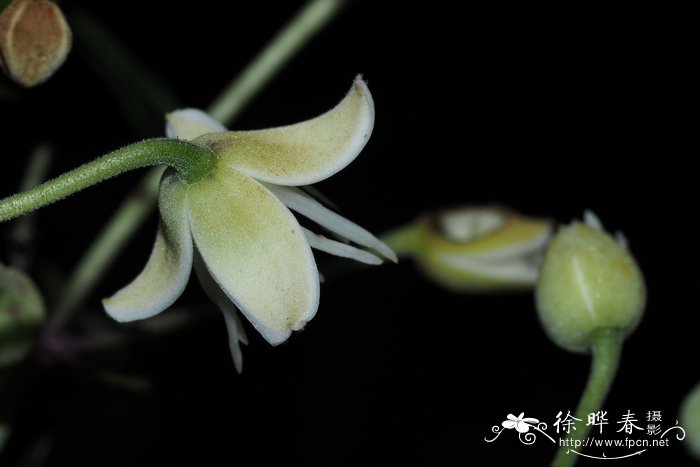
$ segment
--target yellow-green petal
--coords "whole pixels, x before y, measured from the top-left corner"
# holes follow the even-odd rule
[[[319,293],[318,273],[310,248],[298,223],[289,210],[261,184],[236,170],[220,166],[208,177],[188,187],[188,210],[192,234],[199,253],[215,281],[266,340],[272,344],[279,344],[288,338],[292,331],[300,329],[313,317],[318,307]]]
[[[342,169],[355,159],[369,139],[374,124],[374,107],[371,95],[364,81],[358,76],[346,97],[333,109],[318,117],[298,124],[262,130],[229,132],[205,135],[197,139],[198,143],[208,145],[230,167],[261,181],[282,185],[304,185],[314,183],[329,177]]]
[[[115,320],[123,322],[147,318],[156,315],[170,306],[181,294],[188,282],[192,266],[193,247],[185,209],[186,186],[181,183],[174,171],[167,171],[161,182],[159,204],[161,219],[152,253],[144,269],[131,283],[103,302],[106,312]]]

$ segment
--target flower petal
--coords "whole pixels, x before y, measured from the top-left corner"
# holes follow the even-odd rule
[[[511,429],[515,427],[517,422],[515,421],[508,420],[502,422],[502,426],[507,429]]]
[[[353,259],[359,262],[372,265],[377,265],[382,264],[383,260],[371,253],[357,248],[351,245],[332,240],[303,228],[304,233],[311,247],[318,250],[341,257]]]
[[[194,108],[182,109],[166,114],[166,135],[170,138],[177,138],[187,140],[191,140],[199,136],[210,133],[224,132],[227,129],[220,123],[201,110]]]
[[[368,231],[356,224],[330,210],[317,201],[298,189],[271,185],[265,185],[269,190],[291,209],[314,221],[323,227],[359,245],[373,249],[392,262],[397,262],[398,260],[394,252],[385,244]]]
[[[333,109],[318,117],[298,124],[262,130],[233,132],[202,136],[196,142],[207,145],[231,167],[259,180],[280,185],[306,185],[328,178],[345,167],[356,158],[370,137],[374,122],[374,107],[371,95],[364,81],[358,76],[346,97]]]
[[[313,256],[300,226],[290,211],[261,184],[239,172],[225,167],[220,167],[207,178],[188,187],[188,211],[192,233],[196,246],[213,278],[226,294],[267,341],[274,345],[285,341],[293,330],[301,329],[316,313],[319,297],[319,279]]]
[[[198,279],[204,291],[211,301],[214,302],[223,314],[229,339],[229,347],[236,370],[240,375],[243,367],[243,356],[239,343],[248,344],[248,340],[245,331],[238,315],[238,310],[211,276],[204,263],[199,252],[195,250],[194,259],[194,268]]]
[[[131,283],[103,302],[106,312],[115,320],[123,322],[147,318],[156,315],[170,306],[181,294],[188,282],[192,266],[193,247],[185,210],[185,201],[186,187],[179,180],[174,171],[167,171],[161,180],[159,204],[161,219],[152,253],[144,269]]]

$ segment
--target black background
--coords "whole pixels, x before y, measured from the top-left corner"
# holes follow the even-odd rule
[[[268,86],[234,124],[235,129],[253,129],[301,121],[327,110],[343,96],[357,72],[364,74],[375,99],[377,118],[371,142],[351,166],[319,187],[341,207],[343,214],[378,234],[442,205],[502,203],[524,213],[568,222],[592,208],[610,230],[624,231],[647,280],[650,300],[642,324],[626,343],[618,378],[605,406],[613,422],[630,409],[641,419],[648,410],[662,410],[664,426],[674,425],[680,401],[699,379],[696,362],[698,329],[695,171],[689,166],[696,148],[691,134],[689,64],[696,51],[690,47],[690,14],[668,2],[659,5],[585,2],[508,4],[503,2],[464,5],[459,11],[452,2],[417,3],[355,1]],[[30,382],[16,407],[15,432],[0,462],[12,467],[44,445],[48,465],[388,465],[548,464],[555,450],[544,438],[526,448],[509,432],[491,445],[483,441],[508,413],[530,415],[552,424],[558,411],[574,410],[587,375],[589,358],[560,350],[546,338],[537,321],[531,294],[475,297],[451,294],[428,282],[408,263],[384,266],[323,286],[321,306],[315,320],[280,347],[272,348],[248,326],[251,344],[244,348],[245,371],[237,375],[230,360],[223,323],[194,283],[179,303],[202,308],[203,322],[165,338],[29,370]],[[154,0],[131,6],[125,2],[63,2],[67,14],[84,7],[133,50],[139,59],[169,83],[186,106],[205,107],[300,6],[302,2],[181,2]],[[0,196],[13,193],[26,156],[37,141],[50,142],[56,150],[53,175],[142,137],[161,135],[162,123],[156,118],[149,134],[133,132],[113,97],[87,63],[78,37],[66,65],[47,84],[0,102],[3,137]],[[40,212],[38,256],[66,273],[139,177],[131,173]],[[128,282],[142,268],[151,247],[156,223],[154,215],[103,280],[84,313],[102,314],[98,301]],[[675,439],[671,447],[653,449],[621,465],[693,464]],[[148,391],[130,391],[104,383],[98,376],[103,370],[149,378]]]

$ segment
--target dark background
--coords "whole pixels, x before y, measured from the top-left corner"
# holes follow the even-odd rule
[[[664,427],[675,423],[680,401],[700,379],[696,364],[698,330],[695,172],[689,165],[695,147],[690,124],[690,14],[672,3],[616,6],[587,2],[466,5],[458,12],[452,2],[402,3],[355,1],[266,88],[238,119],[234,128],[253,129],[301,121],[327,110],[343,96],[357,72],[365,76],[376,102],[377,121],[370,144],[350,167],[319,186],[349,217],[377,234],[408,221],[423,212],[448,204],[504,203],[524,213],[568,222],[588,208],[596,212],[609,230],[623,230],[646,277],[649,293],[646,316],[626,344],[617,380],[606,405],[612,423],[629,408],[641,419],[648,410],[662,410]],[[429,283],[408,263],[383,266],[323,286],[321,307],[314,321],[283,345],[273,349],[248,326],[251,344],[244,348],[245,372],[236,375],[228,352],[224,324],[193,283],[179,303],[202,308],[202,322],[167,337],[52,365],[28,364],[29,382],[15,406],[15,432],[0,463],[12,467],[44,448],[50,466],[203,465],[394,465],[547,464],[555,452],[545,439],[525,448],[508,432],[491,445],[483,441],[508,413],[537,417],[551,425],[558,411],[574,410],[587,375],[589,359],[560,350],[548,341],[537,321],[531,294],[475,297],[451,294]],[[76,8],[84,8],[124,41],[142,62],[167,81],[185,106],[206,107],[303,2],[181,2],[155,0],[132,6],[124,2],[63,2],[69,21]],[[29,151],[38,140],[52,143],[56,152],[53,175],[135,140],[162,134],[162,120],[154,116],[151,130],[136,133],[125,120],[115,99],[85,59],[86,45],[76,36],[74,50],[63,68],[48,83],[0,102],[3,140],[0,196],[13,193]],[[40,212],[37,256],[65,274],[140,176],[131,173]],[[128,282],[142,267],[150,250],[156,225],[155,214],[100,284],[84,313],[101,314],[98,301]],[[692,464],[678,441],[619,463],[623,465]],[[148,378],[148,390],[129,390],[104,382],[102,371]]]

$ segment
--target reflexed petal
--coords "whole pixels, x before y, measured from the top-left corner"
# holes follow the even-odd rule
[[[330,210],[298,189],[271,185],[266,185],[283,203],[293,210],[312,220],[327,229],[359,245],[373,249],[389,260],[397,263],[397,258],[394,252],[385,244],[365,229]]]
[[[364,81],[358,77],[347,95],[335,108],[316,118],[297,124],[269,129],[253,131],[231,132],[200,137],[197,142],[207,145],[231,167],[259,180],[280,185],[307,185],[329,177],[345,167],[356,158],[370,137],[374,121],[374,107],[371,95]]]
[[[510,421],[506,421],[502,422],[502,426],[507,429],[511,429],[515,427],[517,422],[509,420]]]
[[[288,209],[263,186],[254,180],[232,169],[220,167],[207,178],[188,186],[188,209],[192,233],[196,246],[213,278],[239,309],[269,343],[278,344],[287,339],[293,330],[301,329],[314,315],[318,307],[319,293],[318,274],[311,250],[297,221]]]
[[[177,138],[187,140],[191,140],[204,134],[220,132],[226,131],[226,128],[220,123],[201,110],[193,108],[187,108],[174,111],[166,115],[166,135],[170,138]]]
[[[344,243],[338,242],[312,232],[307,229],[303,229],[305,235],[311,247],[318,250],[341,257],[353,259],[366,264],[377,265],[381,264],[383,260],[373,254]]]
[[[182,185],[174,171],[167,171],[161,182],[159,204],[161,219],[152,253],[144,269],[131,283],[103,302],[106,311],[115,320],[123,322],[147,318],[156,315],[171,305],[181,294],[187,284],[192,266],[193,247],[185,210],[185,201],[186,187]]]
[[[229,347],[235,367],[238,373],[242,373],[243,363],[243,356],[239,343],[248,344],[248,340],[245,331],[238,315],[238,310],[211,276],[204,263],[199,252],[195,250],[194,261],[194,267],[196,274],[203,289],[210,300],[216,304],[223,314],[227,330],[229,341]]]

